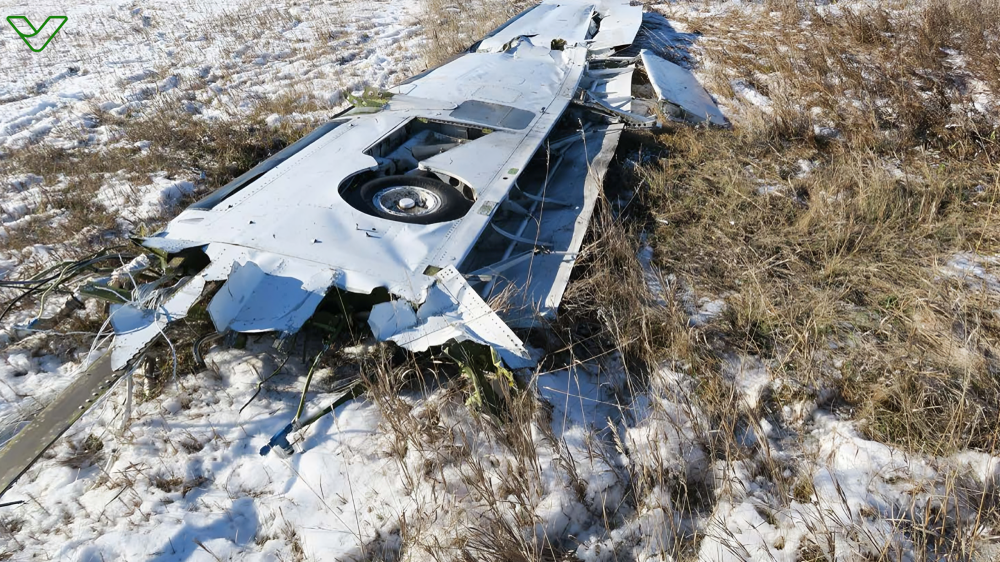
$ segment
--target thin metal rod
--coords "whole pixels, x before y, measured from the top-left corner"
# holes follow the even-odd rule
[[[296,413],[293,419],[293,423],[297,423],[303,412],[307,393],[309,389],[313,375],[320,360],[325,353],[329,349],[329,345],[326,345],[315,357],[308,373]]]
[[[519,243],[517,239],[522,239],[522,236],[532,218],[533,213],[537,210],[544,200],[544,195],[552,179],[564,160],[565,153],[570,144],[560,152],[555,162],[547,174],[540,193],[536,195],[540,199],[534,199],[528,213],[522,221],[518,229],[514,235],[514,239],[507,247],[501,259],[498,263],[505,261],[510,258],[517,244]],[[499,277],[493,277],[484,288],[482,295],[484,299],[489,297]],[[580,134],[585,134],[586,128],[580,130]]]
[[[134,371],[126,376],[126,382],[127,394],[125,406],[125,410],[123,414],[120,431],[123,435],[129,424],[132,412],[134,388]]]

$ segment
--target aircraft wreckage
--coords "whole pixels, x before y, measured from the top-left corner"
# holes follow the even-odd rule
[[[508,369],[528,368],[535,363],[514,330],[544,325],[556,312],[582,244],[605,174],[624,128],[653,126],[666,115],[723,126],[725,118],[690,73],[640,45],[643,35],[655,35],[658,20],[625,0],[548,0],[524,12],[451,61],[385,92],[368,92],[355,106],[179,214],[161,231],[138,242],[147,252],[102,282],[88,284],[85,295],[111,294],[113,340],[106,350],[94,352],[91,366],[5,445],[0,455],[0,490],[4,491],[105,392],[131,371],[168,324],[183,318],[203,300],[218,334],[277,332],[279,341],[299,331],[331,293],[372,295],[367,322],[374,337],[416,352],[453,342],[470,341],[490,347]],[[301,403],[293,422],[264,449],[290,450],[286,435],[304,426]],[[140,283],[141,272],[159,258],[175,274]],[[501,315],[486,302],[499,293],[507,298]]]

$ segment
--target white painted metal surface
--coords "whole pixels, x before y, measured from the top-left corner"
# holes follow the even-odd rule
[[[503,360],[510,368],[521,368],[533,365],[533,361],[521,341],[484,301],[455,268],[449,266],[435,275],[437,281],[427,298],[414,314],[411,306],[395,301],[374,306],[368,322],[373,332],[385,340],[390,340],[412,351],[424,351],[433,346],[439,346],[451,341],[473,341],[495,347]]]
[[[646,72],[660,100],[667,102],[678,108],[679,116],[691,121],[708,123],[719,126],[727,126],[728,122],[711,97],[700,84],[691,72],[684,68],[659,57],[647,50],[642,50],[641,56]]]
[[[385,287],[393,300],[373,307],[369,322],[375,336],[415,351],[466,338],[496,347],[510,367],[528,365],[532,361],[517,338],[458,272],[477,242],[488,231],[506,236],[511,246],[501,251],[483,294],[509,287],[518,289],[506,317],[513,326],[530,326],[552,317],[560,301],[588,226],[606,169],[623,128],[614,112],[631,112],[634,65],[611,61],[591,68],[592,63],[633,42],[643,21],[642,9],[624,0],[546,0],[481,42],[478,49],[389,91],[395,96],[384,106],[345,117],[316,134],[305,147],[262,169],[262,175],[187,209],[144,245],[171,252],[200,247],[211,261],[197,282],[226,281],[208,307],[218,331],[294,333],[308,320],[331,287],[364,295]],[[462,186],[473,200],[459,219],[414,225],[364,211],[341,194],[352,178],[375,174],[420,174]],[[580,139],[559,142],[561,169],[547,177],[540,191],[520,194],[528,208],[510,201],[510,194],[575,98],[583,98],[606,114],[584,127]],[[641,55],[658,94],[694,114],[708,113],[709,120],[723,119],[673,66],[646,51]],[[135,330],[122,330],[122,346],[133,351],[158,323],[138,313]],[[448,196],[421,188],[396,203],[407,212],[431,199],[437,205]],[[525,215],[515,233],[506,231],[496,222],[500,208]],[[438,127],[407,137],[421,123]],[[395,146],[409,137],[401,154]],[[409,171],[394,172],[405,161]]]
[[[639,31],[642,21],[643,9],[641,5],[633,6],[626,0],[605,0],[598,6],[598,12],[601,17],[600,28],[590,45],[591,51],[603,51],[631,44]]]
[[[635,67],[629,66],[624,68],[613,68],[589,70],[585,76],[583,86],[592,94],[610,106],[625,111],[632,111],[632,84]]]
[[[337,273],[331,269],[295,260],[291,260],[271,254],[263,254],[254,259],[248,259],[243,263],[236,263],[226,281],[209,304],[208,311],[219,333],[229,330],[247,333],[274,331],[284,335],[294,333],[310,318],[337,277]]]
[[[555,0],[542,3],[513,22],[494,35],[482,41],[478,48],[478,52],[500,52],[520,37],[527,37],[536,45],[548,47],[555,41],[563,41],[570,46],[586,43],[592,52],[604,54],[613,48],[628,45],[633,41],[642,23],[642,6],[631,6],[629,0]]]
[[[115,338],[112,346],[111,361],[112,370],[117,371],[125,368],[136,355],[145,349],[146,345],[163,332],[167,324],[185,317],[193,304],[200,298],[206,282],[202,276],[196,276],[179,282],[173,293],[162,302],[152,302],[145,306],[140,304],[132,305],[112,305],[110,320],[115,332]]]
[[[520,37],[530,38],[533,44],[547,48],[556,40],[560,40],[569,45],[581,45],[590,35],[595,5],[594,3],[569,1],[560,3],[552,2],[544,2],[493,36],[482,41],[478,50],[480,52],[501,52]]]

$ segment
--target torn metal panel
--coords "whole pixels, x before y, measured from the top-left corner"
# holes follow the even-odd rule
[[[291,334],[297,332],[313,314],[337,276],[336,271],[274,256],[260,262],[249,260],[242,264],[235,265],[226,282],[211,301],[208,310],[218,332],[230,330],[247,333],[274,331],[283,334]]]
[[[644,114],[617,108],[607,102],[599,97],[594,95],[588,91],[584,96],[585,99],[574,102],[582,107],[586,107],[608,115],[632,125],[639,127],[651,127],[656,125],[656,119],[651,116]]]
[[[629,66],[622,68],[613,68],[589,70],[581,86],[587,89],[595,98],[599,99],[609,106],[622,111],[631,112],[633,99],[632,92],[632,83],[635,67]]]
[[[390,340],[407,349],[418,352],[453,341],[473,341],[493,347],[510,368],[532,367],[535,363],[521,341],[467,282],[454,267],[448,267],[434,275],[437,281],[430,291],[426,300],[417,310],[415,315],[409,305],[398,301],[375,305],[369,318],[369,325],[380,340]]]
[[[177,284],[172,294],[161,303],[154,303],[151,309],[134,305],[112,305],[110,319],[115,332],[111,355],[111,366],[114,371],[124,369],[130,361],[144,350],[163,330],[168,324],[185,317],[190,309],[201,296],[206,284],[204,277],[196,276],[182,281]]]
[[[544,2],[522,16],[493,36],[482,41],[477,52],[502,52],[513,41],[521,37],[530,37],[535,45],[548,46],[555,40],[561,40],[570,45],[580,44],[588,38],[591,28],[594,3],[563,2],[561,5],[554,2]]]
[[[600,27],[590,44],[590,50],[606,50],[631,44],[639,31],[643,16],[643,9],[641,5],[631,6],[628,1],[610,0],[604,0],[598,8],[598,12],[601,17]]]
[[[394,300],[387,303],[382,303],[373,307],[369,315],[368,323],[372,330],[375,338],[380,341],[388,341],[391,337],[412,327],[418,323],[418,319],[413,307],[409,302],[402,300]]]
[[[685,120],[727,127],[728,122],[710,95],[705,90],[690,71],[655,55],[650,50],[642,50],[641,56],[646,72],[659,98],[677,108],[677,116]]]

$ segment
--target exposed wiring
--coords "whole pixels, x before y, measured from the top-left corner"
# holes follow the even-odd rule
[[[99,267],[102,262],[117,261],[122,264],[135,259],[136,255],[113,252],[117,248],[109,248],[78,261],[63,262],[48,268],[29,279],[23,280],[9,280],[0,281],[0,289],[24,290],[22,294],[11,300],[0,314],[0,322],[23,300],[40,293],[39,311],[35,318],[40,317],[49,295],[61,290],[63,285],[85,274],[95,274],[110,271]]]
[[[258,396],[262,389],[264,384],[279,373],[287,362],[290,356],[291,355],[286,355],[279,365],[274,370],[269,376],[261,380],[258,384],[255,392],[245,404],[240,408],[239,413],[242,414],[243,410]]]

